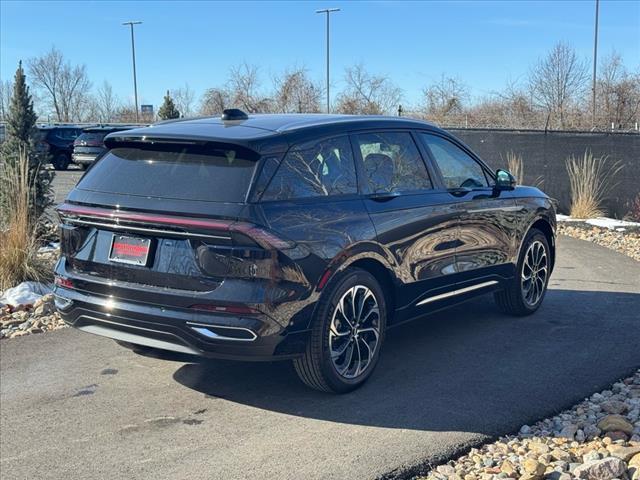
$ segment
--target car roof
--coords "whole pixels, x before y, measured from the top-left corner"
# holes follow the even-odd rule
[[[139,125],[130,125],[112,126],[108,126],[102,125],[100,126],[92,126],[83,128],[83,133],[107,133],[124,130],[139,128]]]
[[[43,125],[35,127],[40,130],[46,130],[44,131],[59,129],[71,129],[80,130],[84,127],[73,125]]]
[[[224,121],[219,117],[207,117],[173,120],[157,123],[148,127],[134,129],[110,134],[105,139],[105,143],[110,149],[123,142],[134,141],[164,141],[171,140],[215,141],[242,144],[259,152],[272,151],[280,151],[287,148],[293,142],[303,141],[308,138],[323,134],[331,135],[350,130],[374,128],[402,128],[439,129],[430,123],[403,117],[356,115],[318,114],[250,114],[247,119]]]

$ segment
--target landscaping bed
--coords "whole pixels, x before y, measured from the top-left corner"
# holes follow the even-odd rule
[[[14,288],[4,291],[0,291],[0,339],[12,338],[34,333],[41,333],[66,327],[64,322],[56,311],[53,296],[51,283],[24,282]],[[38,259],[51,272],[59,256],[59,245],[56,241],[57,237],[56,225],[48,224],[43,227],[41,237],[44,244],[37,253]]]
[[[479,448],[472,448],[467,454],[436,467],[425,478],[429,480],[485,480],[508,479],[531,480],[570,480],[574,479],[591,480],[611,480],[615,479],[640,480],[640,369],[634,375],[613,384],[610,389],[595,394],[569,409],[553,417],[542,420],[532,426],[524,425],[516,435],[506,436]]]
[[[577,220],[567,217],[559,215],[557,233],[560,235],[565,235],[584,240],[590,241],[619,252],[628,256],[640,262],[640,224],[633,222],[614,221],[611,219],[599,219]]]

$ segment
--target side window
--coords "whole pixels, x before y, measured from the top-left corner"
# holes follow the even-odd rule
[[[349,140],[346,136],[342,136],[292,147],[283,160],[262,198],[264,200],[282,200],[299,198],[357,193],[357,185],[354,161]]]
[[[360,134],[355,136],[358,145],[362,156],[367,180],[373,193],[390,192],[406,192],[427,189],[431,189],[432,185],[425,165],[411,135],[406,132],[381,132],[375,133]]]
[[[478,162],[457,146],[444,138],[434,135],[422,133],[421,136],[430,151],[442,174],[444,182],[446,188],[458,188],[462,187],[471,188],[479,188],[488,186],[487,180],[484,170]]]
[[[73,129],[64,128],[56,131],[56,136],[60,139],[65,141],[74,140],[78,135],[78,131]]]

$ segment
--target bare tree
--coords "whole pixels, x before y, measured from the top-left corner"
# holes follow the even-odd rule
[[[12,84],[9,80],[0,81],[0,120],[4,121],[7,117],[9,112],[9,107],[11,102],[12,92]]]
[[[206,90],[201,103],[200,112],[204,115],[213,115],[221,113],[225,108],[239,108],[249,113],[267,113],[272,111],[272,101],[262,93],[258,67],[246,63],[230,68],[229,79],[224,87],[216,87]]]
[[[264,96],[261,92],[261,86],[258,67],[244,63],[230,69],[230,78],[228,84],[228,88],[231,94],[233,105],[244,110],[249,113],[263,113],[271,111],[271,103],[268,97]]]
[[[525,89],[515,81],[509,80],[503,89],[492,93],[487,97],[478,99],[472,104],[464,109],[464,116],[465,122],[475,126],[490,127],[531,128],[540,128],[544,126],[546,117],[542,112],[534,110],[530,97]]]
[[[117,96],[113,91],[111,84],[105,80],[96,93],[95,100],[96,118],[93,119],[106,123],[115,121],[117,113],[120,109],[120,102]]]
[[[469,98],[469,92],[468,88],[463,82],[456,78],[452,77],[447,77],[443,74],[439,80],[429,85],[423,91],[426,117],[443,123],[449,115],[450,116],[462,113],[465,105]]]
[[[190,87],[187,82],[183,87],[177,89],[172,92],[172,97],[174,101],[176,107],[181,114],[182,117],[189,117],[193,116],[193,106],[195,98],[195,93]]]
[[[576,103],[585,89],[588,78],[587,65],[584,60],[579,59],[574,49],[570,46],[560,42],[544,58],[540,59],[530,72],[529,79],[529,86],[533,100],[551,117],[553,117],[560,128],[565,128],[568,113],[571,106]]]
[[[79,65],[73,66],[65,60],[62,53],[54,47],[48,53],[30,60],[29,65],[30,74],[34,86],[38,89],[46,92],[52,108],[55,112],[58,121],[69,122],[78,119],[86,106],[87,96],[91,87],[91,83],[88,78],[85,65]]]
[[[339,95],[337,101],[337,109],[340,113],[361,114],[381,114],[394,112],[399,105],[402,98],[402,90],[393,83],[387,76],[368,73],[362,63],[346,69],[345,74],[346,87]]]
[[[623,63],[621,57],[615,52],[613,52],[603,60],[599,76],[596,83],[597,101],[599,112],[607,123],[603,126],[608,128],[611,123],[618,128],[631,128],[634,122],[637,121],[640,110],[640,73],[630,74]]]
[[[285,71],[281,77],[276,77],[274,80],[275,91],[273,95],[274,101],[274,110],[278,112],[287,113],[316,113],[320,112],[320,105],[322,93],[322,88],[308,77],[307,70],[303,68],[296,68],[294,69]]]
[[[232,102],[231,93],[227,90],[223,88],[213,88],[206,90],[201,101],[200,110],[200,114],[205,115],[218,115],[222,113],[225,108],[230,108]]]
[[[114,115],[114,120],[118,122],[127,123],[136,123],[137,120],[141,122],[151,123],[154,120],[148,115],[143,115],[139,112],[139,117],[140,118],[136,119],[136,109],[135,105],[131,104],[123,104],[119,106]]]

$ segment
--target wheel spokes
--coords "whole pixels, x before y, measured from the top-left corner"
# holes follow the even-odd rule
[[[379,327],[380,313],[376,297],[368,287],[361,285],[356,285],[343,294],[335,308],[329,326],[329,343],[330,357],[338,374],[346,378],[354,378],[365,372],[372,360],[379,345],[380,335]]]
[[[548,275],[548,260],[546,248],[542,242],[535,240],[528,248],[525,255],[521,273],[521,284],[522,296],[525,302],[531,306],[536,305],[543,296]]]

